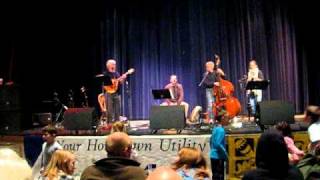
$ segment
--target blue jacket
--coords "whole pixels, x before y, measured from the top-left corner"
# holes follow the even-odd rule
[[[211,159],[227,159],[227,155],[225,141],[225,131],[223,127],[221,126],[215,126],[212,130],[212,134],[210,140],[210,145],[211,151],[210,149],[210,154],[209,154]]]

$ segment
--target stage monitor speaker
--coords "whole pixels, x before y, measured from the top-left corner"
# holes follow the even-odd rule
[[[0,134],[13,134],[20,133],[21,129],[21,125],[22,113],[19,111],[0,111]]]
[[[33,113],[32,116],[32,121],[34,125],[37,125],[44,126],[48,125],[52,123],[52,114],[49,112],[45,113]]]
[[[96,123],[96,113],[94,108],[69,108],[64,114],[64,119],[62,123],[65,129],[72,130],[89,130],[93,129],[93,125],[94,127]]]
[[[271,101],[264,101],[259,103],[257,107],[257,108],[259,123],[264,126],[267,125],[267,126],[274,125],[282,121],[286,121],[289,125],[294,123],[294,108],[293,104],[286,102],[277,100],[273,100]]]
[[[150,128],[153,129],[169,129],[173,128],[178,129],[183,129],[185,126],[185,110],[184,106],[153,106],[151,107],[150,120]]]

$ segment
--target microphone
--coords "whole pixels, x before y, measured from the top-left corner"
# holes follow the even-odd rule
[[[239,80],[237,81],[242,82],[243,82],[247,80],[248,78],[248,76],[247,75],[243,75],[243,77]]]

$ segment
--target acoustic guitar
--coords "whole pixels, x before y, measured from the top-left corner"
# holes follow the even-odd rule
[[[132,68],[130,69],[125,73],[118,78],[116,79],[112,79],[111,82],[112,80],[112,84],[110,85],[104,86],[104,90],[108,93],[110,94],[114,93],[118,90],[119,84],[119,82],[123,80],[123,78],[124,80],[126,76],[134,73],[135,69]]]

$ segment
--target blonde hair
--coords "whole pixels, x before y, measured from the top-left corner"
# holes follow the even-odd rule
[[[119,121],[118,121],[112,124],[112,126],[111,133],[118,132],[126,132],[126,129],[124,123],[123,123]]]
[[[53,180],[54,179],[58,176],[59,170],[61,170],[65,173],[70,174],[70,173],[68,170],[68,164],[74,157],[74,156],[71,152],[64,150],[56,150],[53,154],[50,161],[47,166],[45,171],[43,175],[49,179],[49,180]]]
[[[209,174],[207,164],[205,159],[202,153],[198,149],[189,147],[184,147],[186,148],[182,148],[178,153],[179,159],[175,162],[172,164],[172,168],[175,170],[182,168],[188,169],[193,168],[197,169],[196,170],[195,178],[202,179],[206,177],[209,177]]]
[[[0,179],[5,180],[31,180],[32,172],[32,171],[26,160],[25,160],[18,155],[14,150],[7,148],[1,148],[0,151]]]

